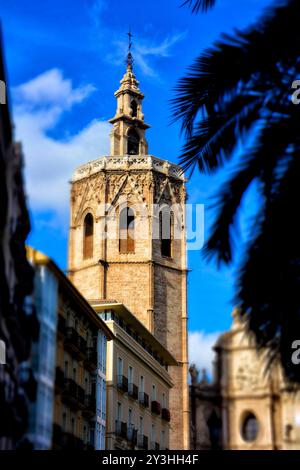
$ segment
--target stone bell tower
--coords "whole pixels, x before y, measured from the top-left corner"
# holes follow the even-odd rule
[[[134,74],[132,68],[133,60],[130,51],[127,58],[127,69],[120,83],[120,88],[114,93],[117,100],[116,116],[108,121],[114,125],[110,136],[111,142],[111,155],[133,155],[137,154],[144,155],[148,155],[148,145],[145,136],[145,130],[151,127],[144,122],[144,115],[142,112],[142,101],[144,97],[138,87],[139,83]]]
[[[178,361],[178,366],[172,366],[169,370],[174,386],[171,391],[169,408],[171,412],[170,449],[189,449],[189,418],[186,295],[186,275],[185,202],[185,179],[179,166],[149,155],[145,132],[149,126],[145,123],[142,108],[143,95],[133,71],[132,57],[129,50],[127,58],[127,68],[120,87],[115,94],[117,101],[116,115],[109,121],[113,124],[111,135],[111,155],[102,157],[77,168],[71,181],[71,213],[69,247],[69,275],[71,280],[88,300],[116,300],[124,304],[164,345]],[[163,221],[167,221],[166,237],[163,233]],[[175,213],[169,209],[174,206],[180,209]]]

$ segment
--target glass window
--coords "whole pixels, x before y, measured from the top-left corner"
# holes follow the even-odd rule
[[[83,258],[86,259],[91,258],[93,255],[93,240],[94,228],[93,217],[90,213],[85,216],[84,223],[83,244]]]
[[[171,257],[172,234],[172,219],[169,207],[165,206],[160,210],[159,217],[160,242],[161,244],[161,255],[167,257]]]
[[[133,253],[135,249],[134,241],[135,237],[134,231],[135,219],[133,210],[129,207],[126,207],[121,210],[120,214],[119,229],[119,249],[120,253]]]
[[[258,421],[256,417],[253,413],[249,412],[250,413],[247,413],[243,421],[242,426],[241,432],[243,439],[247,442],[252,442],[256,440],[258,434],[259,428],[259,426]]]
[[[156,401],[156,387],[153,383],[152,388],[152,401]]]
[[[117,420],[120,421],[122,420],[122,404],[119,402],[118,401],[117,408]]]
[[[124,375],[123,374],[123,362],[122,358],[118,357],[117,366],[117,372],[118,376]]]
[[[140,384],[139,389],[140,387],[140,392],[142,392],[143,394],[144,390],[144,376],[141,375],[140,378]]]
[[[128,370],[128,383],[133,383],[133,367],[129,365]]]

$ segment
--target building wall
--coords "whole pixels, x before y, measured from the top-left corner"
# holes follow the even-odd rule
[[[58,329],[57,338],[58,347],[56,361],[57,370],[63,377],[61,386],[56,379],[56,392],[54,414],[54,421],[56,430],[53,437],[54,448],[92,448],[100,449],[103,444],[101,437],[103,433],[99,426],[105,424],[105,409],[102,415],[102,391],[100,387],[105,379],[101,351],[97,351],[97,343],[102,345],[97,329],[83,316],[81,311],[74,304],[70,303],[66,294],[60,291],[59,302],[59,315],[65,328]],[[78,354],[78,350],[67,340],[68,332],[71,327],[84,339],[86,345],[82,350],[82,354]],[[85,408],[86,402],[88,396],[94,403],[89,411]],[[87,355],[88,349],[94,350],[95,358],[92,362]]]
[[[117,325],[113,322],[108,322],[118,339],[111,341],[108,345],[107,368],[107,404],[108,410],[107,439],[107,449],[123,449],[138,448],[137,444],[133,446],[125,439],[120,438],[116,434],[116,420],[126,421],[128,429],[129,423],[129,409],[132,409],[132,419],[131,423],[138,435],[145,435],[148,439],[148,448],[151,449],[153,438],[161,449],[169,447],[169,434],[170,426],[168,422],[151,412],[151,400],[159,401],[162,407],[169,408],[169,393],[171,385],[169,374],[153,359],[149,355],[142,347],[133,340]],[[139,403],[139,398],[133,399],[125,392],[121,392],[118,387],[118,363],[120,357],[123,364],[123,375],[128,378],[128,369],[130,365],[133,369],[133,383],[139,387],[139,393],[141,393],[141,376],[144,376],[144,392],[149,396],[149,406],[145,407]],[[121,416],[118,416],[118,404],[121,404]],[[152,426],[155,425],[155,437],[152,433]],[[141,430],[140,421],[141,417],[143,421],[143,427]],[[153,384],[155,387],[155,397],[153,394]]]
[[[33,287],[33,272],[26,258],[25,243],[30,227],[23,181],[23,156],[21,146],[14,142],[9,106],[9,96],[6,96],[6,104],[0,104],[0,336],[1,346],[5,345],[4,364],[0,363],[0,407],[1,411],[0,434],[0,449],[8,450],[29,445],[24,439],[28,426],[28,409],[30,400],[34,400],[34,379],[27,363],[30,355],[31,343],[38,333],[38,326],[35,314],[30,304],[26,310],[25,301],[26,297],[31,295]],[[8,85],[5,74],[2,34],[0,29],[0,80],[4,81],[8,91]],[[32,380],[28,383],[29,376]]]

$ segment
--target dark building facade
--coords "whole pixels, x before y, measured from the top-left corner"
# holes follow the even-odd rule
[[[37,334],[37,325],[34,309],[30,306],[26,307],[25,297],[31,293],[33,286],[33,271],[26,258],[25,241],[30,229],[30,225],[23,183],[23,157],[20,144],[15,143],[13,137],[13,130],[7,97],[4,104],[0,104],[0,336],[2,351],[2,363],[0,369],[0,449],[12,449],[26,445],[23,437],[26,431],[28,423],[28,407],[30,400],[35,400],[35,383],[32,373],[26,366],[26,362],[30,354],[32,337]],[[0,80],[5,83],[6,91],[7,87],[1,35],[0,30]]]

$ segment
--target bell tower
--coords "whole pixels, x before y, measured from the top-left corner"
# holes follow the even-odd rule
[[[110,137],[110,155],[148,155],[148,145],[145,136],[145,132],[150,126],[144,122],[144,115],[142,111],[142,103],[144,96],[139,89],[139,84],[133,72],[133,58],[131,52],[131,33],[128,33],[129,37],[129,48],[126,62],[127,66],[126,71],[120,83],[119,89],[114,93],[117,100],[117,107],[115,116],[109,120],[113,127]]]
[[[69,245],[69,275],[71,280],[89,301],[115,300],[124,304],[157,338],[177,360],[178,365],[168,368],[174,385],[171,390],[169,407],[171,412],[170,449],[189,449],[189,412],[188,379],[186,285],[187,268],[186,262],[185,215],[185,178],[179,166],[148,154],[148,146],[145,135],[147,128],[142,110],[143,95],[133,71],[133,63],[130,46],[126,62],[126,72],[116,93],[117,107],[115,115],[110,121],[113,126],[111,134],[111,154],[81,166],[75,170],[71,183],[71,211]],[[162,229],[164,221],[167,228],[165,237]],[[170,209],[175,206],[179,209],[176,214]]]

